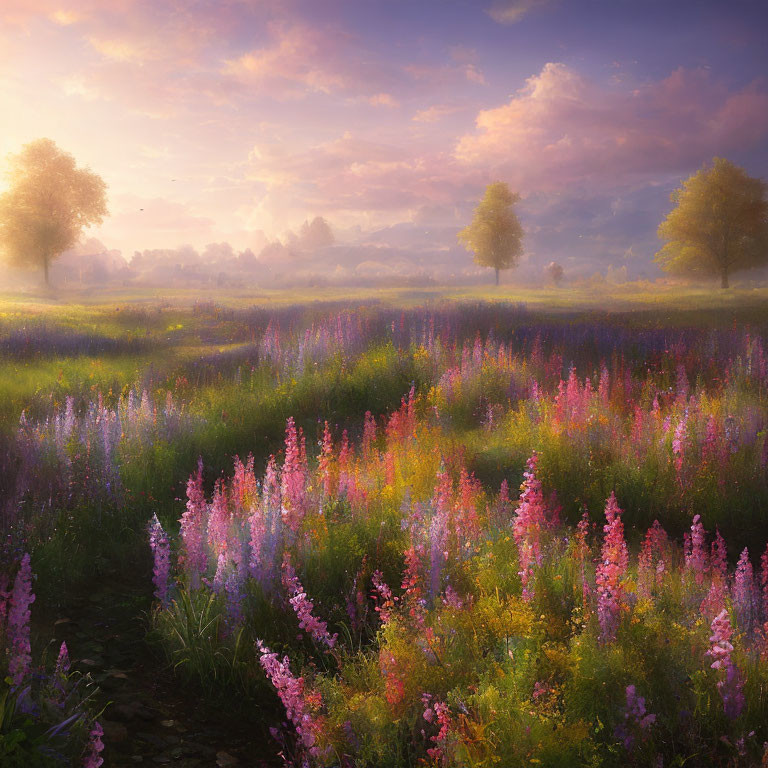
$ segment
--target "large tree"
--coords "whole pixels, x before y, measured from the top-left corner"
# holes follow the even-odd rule
[[[10,158],[9,188],[0,198],[0,247],[10,262],[21,267],[33,266],[42,267],[47,285],[49,277],[49,266],[54,259],[77,243],[84,228],[101,222],[107,212],[104,180],[89,170],[78,168],[72,155],[62,152],[51,139],[39,139],[24,146],[19,154]]]
[[[459,233],[458,237],[468,250],[474,253],[474,260],[478,265],[493,268],[495,272],[496,285],[499,284],[499,271],[515,266],[523,252],[522,245],[523,230],[513,207],[520,199],[519,194],[511,192],[507,184],[502,182],[495,182],[488,185],[483,198],[475,210],[472,223]]]
[[[658,237],[667,242],[655,256],[655,260],[664,270],[685,274],[715,275],[721,277],[721,288],[729,288],[729,276],[734,272],[768,263],[768,201],[766,195],[766,184],[760,179],[751,177],[741,168],[723,158],[717,158],[690,177],[670,197],[675,206],[658,228]]]

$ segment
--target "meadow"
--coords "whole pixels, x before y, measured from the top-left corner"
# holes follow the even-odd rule
[[[0,297],[0,666],[0,764],[6,766],[132,764],[350,766],[768,766],[768,295],[764,289],[723,292],[630,285],[581,290],[424,290],[206,295],[111,293],[105,296]]]

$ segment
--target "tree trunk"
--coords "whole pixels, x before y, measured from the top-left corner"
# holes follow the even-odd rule
[[[727,268],[722,270],[721,277],[721,289],[725,289],[729,288],[729,279],[728,272]]]
[[[43,259],[44,274],[45,284],[47,287],[49,284],[49,260],[46,255]]]
[[[499,268],[495,268],[495,285],[498,286],[499,284],[499,272],[500,272]]]

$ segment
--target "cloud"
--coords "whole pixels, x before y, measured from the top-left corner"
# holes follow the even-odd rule
[[[282,91],[294,94],[298,92],[320,92],[327,93],[349,87],[349,76],[339,64],[337,54],[341,46],[329,45],[329,37],[321,33],[318,29],[300,24],[273,24],[270,28],[270,44],[253,50],[227,62],[224,72],[256,88],[268,90],[277,95]]]
[[[545,6],[551,1],[549,0],[506,0],[503,2],[498,2],[491,6],[487,11],[488,15],[497,23],[509,25],[517,23],[530,12]]]
[[[458,107],[447,106],[443,105],[434,105],[427,108],[423,109],[417,111],[412,118],[413,122],[426,123],[434,123],[439,121],[446,117],[459,111]]]
[[[633,88],[617,82],[604,87],[560,63],[549,63],[504,105],[478,113],[475,132],[461,137],[455,147],[455,157],[468,167],[484,167],[506,178],[522,189],[556,189],[563,185],[590,182],[615,185],[640,176],[677,173],[696,167],[716,154],[723,154],[751,147],[768,135],[768,94],[757,82],[733,93],[723,84],[713,80],[708,71],[679,69],[661,81],[646,83]]]
[[[296,150],[286,143],[276,142],[255,146],[251,154],[250,177],[264,187],[257,206],[262,216],[273,221],[286,217],[285,226],[308,216],[319,214],[330,216],[336,225],[349,226],[355,224],[373,226],[411,218],[418,209],[427,204],[451,205],[470,194],[475,194],[482,182],[473,169],[462,168],[450,155],[437,149],[429,153],[366,140],[349,133],[331,141],[318,143],[303,150]]]
[[[378,93],[368,99],[368,103],[374,106],[396,107],[400,104],[390,93]]]

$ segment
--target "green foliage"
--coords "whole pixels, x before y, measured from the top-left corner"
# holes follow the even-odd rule
[[[761,179],[751,177],[741,168],[722,158],[715,158],[710,166],[706,166],[683,182],[683,186],[672,193],[671,200],[676,205],[659,227],[658,236],[667,242],[654,258],[663,269],[684,274],[720,275],[722,288],[728,288],[730,273],[768,263],[768,200],[765,183]]]
[[[483,198],[475,210],[472,223],[460,232],[458,236],[467,249],[474,253],[475,262],[481,266],[492,267],[496,272],[496,284],[498,285],[498,271],[515,266],[522,253],[522,243],[523,231],[517,216],[511,208],[520,200],[519,194],[510,192],[508,185],[502,182],[496,182],[488,185]]]
[[[10,175],[10,189],[0,197],[0,246],[9,260],[18,265],[27,266],[29,261],[43,267],[46,283],[50,262],[76,243],[84,227],[100,223],[106,214],[106,185],[100,177],[88,170],[76,168],[74,157],[61,151],[51,139],[40,139],[26,145],[12,163]]]

